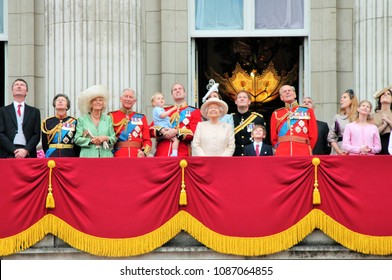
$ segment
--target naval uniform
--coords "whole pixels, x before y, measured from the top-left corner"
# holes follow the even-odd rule
[[[276,150],[275,155],[312,155],[312,150],[317,142],[318,132],[317,124],[313,109],[301,106],[300,107],[296,101],[291,104],[286,104],[285,107],[275,110],[271,117],[270,129],[271,141]]]
[[[246,113],[242,114],[238,112],[233,114],[235,139],[236,148],[235,149],[234,156],[244,156],[244,147],[247,145],[252,143],[251,133],[255,125],[263,125],[265,128],[265,122],[264,118],[261,114],[254,112],[247,111]]]
[[[114,147],[114,157],[137,157],[139,150],[143,151],[147,156],[151,150],[152,143],[150,138],[149,131],[149,127],[145,115],[129,110],[122,108],[121,109],[113,112],[110,112],[109,115],[112,119],[113,125],[114,130],[116,135],[117,141]]]
[[[56,116],[47,118],[43,121],[41,125],[42,137],[42,148],[45,153],[45,157],[79,157],[80,148],[74,144],[74,138],[76,131],[77,120],[74,117],[68,116],[62,119]]]

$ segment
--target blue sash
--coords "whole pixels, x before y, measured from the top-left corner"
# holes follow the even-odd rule
[[[290,128],[286,125],[285,124],[287,123],[287,119],[286,119],[280,129],[278,135],[279,137],[284,136],[286,135],[289,129]],[[302,107],[298,107],[293,113],[293,117],[297,112],[301,114],[307,112],[308,108]],[[299,120],[298,118],[290,118],[290,124],[292,125],[296,124]]]
[[[192,112],[196,109],[195,108],[188,106],[187,108],[181,111],[180,111],[179,115],[180,117],[179,119],[175,118],[172,123],[171,125],[173,129],[174,128],[176,127],[188,117],[190,117]]]
[[[118,138],[118,141],[127,141],[128,139],[128,135],[133,132],[133,131],[137,125],[137,124],[131,122],[133,121],[129,121],[126,128],[122,131]],[[132,118],[136,119],[140,119],[141,122],[143,115],[139,114],[134,114]]]
[[[50,145],[51,144],[62,144],[65,137],[68,134],[69,130],[67,129],[63,129],[63,128],[58,132],[55,133],[51,143],[47,143]],[[49,158],[54,151],[58,149],[54,148],[48,148],[48,149],[46,152],[46,157]],[[70,126],[70,128],[72,124],[74,124],[76,128],[76,124],[77,122],[76,120],[72,122],[64,122],[62,127],[65,127],[64,126],[64,124],[68,123]],[[58,140],[59,132],[61,135],[61,140],[59,143]]]

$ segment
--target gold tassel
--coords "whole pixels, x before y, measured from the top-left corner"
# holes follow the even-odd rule
[[[314,205],[318,205],[321,204],[321,199],[319,190],[316,187],[313,192],[313,203]]]
[[[179,205],[187,205],[187,194],[185,190],[183,188],[180,193],[180,196]]]
[[[318,158],[313,158],[312,161],[313,166],[314,164],[315,172],[314,170],[315,174],[314,188],[313,193],[313,203],[314,205],[318,205],[321,204],[321,198],[320,193],[318,189],[317,169],[320,163],[320,159]]]
[[[49,192],[46,199],[46,208],[50,208],[51,209],[55,208],[55,204],[53,194],[50,192]]]
[[[46,208],[51,209],[55,208],[55,204],[54,197],[52,191],[52,170],[56,165],[54,160],[49,160],[47,165],[50,169],[49,174],[49,179],[48,194],[46,200]]]
[[[185,188],[186,187],[184,178],[185,168],[186,168],[188,164],[186,160],[184,159],[183,158],[180,162],[180,166],[182,169],[182,179],[181,190],[180,194],[179,205],[183,205],[181,206],[187,205],[187,194]]]

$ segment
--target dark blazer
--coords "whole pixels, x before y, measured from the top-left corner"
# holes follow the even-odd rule
[[[13,141],[17,132],[17,122],[15,109],[13,103],[9,105],[0,108],[0,158],[14,157],[14,151],[17,149],[13,143]],[[39,110],[37,108],[30,106],[25,103],[24,115],[23,122],[23,132],[26,138],[26,147],[25,147],[28,151],[30,157],[37,157],[36,148],[40,140],[41,131],[40,130],[41,121],[40,114]]]
[[[327,139],[329,131],[329,127],[327,123],[322,121],[317,120],[318,134],[318,138],[315,146],[312,153],[315,155],[329,155],[331,152],[331,145],[330,147]]]
[[[260,153],[260,156],[269,156],[273,155],[272,145],[268,145],[264,143],[263,143]],[[253,143],[249,144],[244,147],[244,156],[256,156],[256,154],[255,149]]]

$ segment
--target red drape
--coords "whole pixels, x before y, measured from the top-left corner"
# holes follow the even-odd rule
[[[184,157],[188,164],[184,169],[184,181],[187,200],[187,205],[178,205],[182,181],[182,170],[179,163],[182,158],[152,158],[130,159],[112,158],[102,159],[56,158],[51,178],[55,208],[46,208],[50,172],[47,159],[0,159],[1,180],[0,186],[0,255],[12,254],[33,245],[50,232],[77,248],[96,255],[111,256],[135,255],[148,252],[162,245],[173,237],[181,230],[187,231],[207,246],[219,252],[244,255],[262,255],[284,250],[296,244],[317,227],[348,248],[370,254],[392,254],[392,192],[389,173],[385,171],[392,162],[392,156],[320,156],[320,164],[316,171],[311,159],[315,157],[304,156],[300,157],[231,157]],[[316,175],[322,204],[313,204],[313,194]]]

